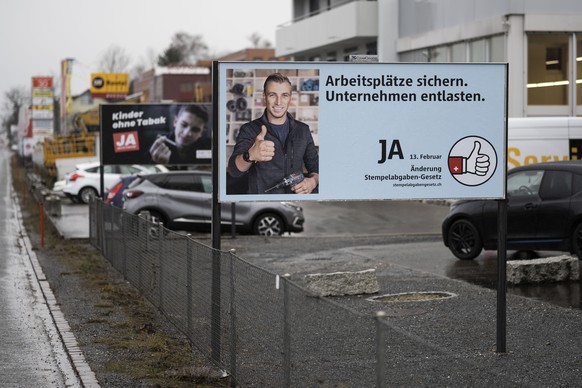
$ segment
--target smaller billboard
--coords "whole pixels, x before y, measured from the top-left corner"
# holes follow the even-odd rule
[[[187,165],[210,164],[211,160],[211,148],[212,108],[211,104],[104,104],[100,106],[102,154],[102,164],[107,165],[130,164],[140,164]]]
[[[93,73],[91,76],[91,81],[90,92],[93,98],[116,99],[124,99],[129,93],[129,78],[127,73]]]

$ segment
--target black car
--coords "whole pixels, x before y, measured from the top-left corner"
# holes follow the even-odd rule
[[[507,182],[507,249],[531,251],[541,250],[570,252],[582,259],[582,161],[558,161],[521,166],[508,171]],[[475,259],[483,250],[497,250],[497,224],[498,202],[490,200],[468,200],[452,203],[449,215],[442,222],[442,234],[444,243],[458,259]]]

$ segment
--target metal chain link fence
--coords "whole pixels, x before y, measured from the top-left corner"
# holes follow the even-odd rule
[[[234,382],[240,386],[269,387],[300,387],[468,386],[491,386],[500,378],[483,367],[443,350],[392,325],[382,318],[361,314],[326,298],[314,296],[294,283],[251,264],[231,252],[217,251],[196,241],[190,237],[176,233],[100,201],[94,201],[90,206],[90,241],[116,269],[173,323],[193,344],[232,376]]]

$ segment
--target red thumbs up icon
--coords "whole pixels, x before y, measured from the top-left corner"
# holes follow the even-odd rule
[[[465,185],[474,186],[479,185],[485,182],[490,178],[494,171],[497,163],[496,153],[490,142],[480,137],[472,136],[461,139],[454,145],[449,154],[448,161],[449,171],[457,181]]]

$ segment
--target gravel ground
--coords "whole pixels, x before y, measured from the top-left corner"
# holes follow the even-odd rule
[[[582,346],[582,310],[560,307],[546,302],[514,295],[507,295],[506,352],[497,352],[497,292],[468,283],[388,263],[383,259],[391,253],[391,244],[408,241],[429,243],[439,241],[439,236],[384,236],[353,238],[290,238],[275,240],[250,238],[224,239],[222,249],[236,249],[237,254],[254,264],[277,273],[290,273],[293,280],[301,284],[304,274],[318,272],[353,271],[375,267],[380,288],[379,295],[436,291],[450,293],[454,297],[438,300],[398,303],[369,301],[367,296],[336,297],[330,299],[335,303],[368,317],[381,310],[386,314],[386,381],[388,386],[511,387],[568,387],[581,385],[582,357],[579,350]],[[339,314],[333,318],[341,323],[346,317]],[[349,338],[337,338],[338,342],[348,342]],[[355,318],[352,324],[355,330],[359,328]]]

